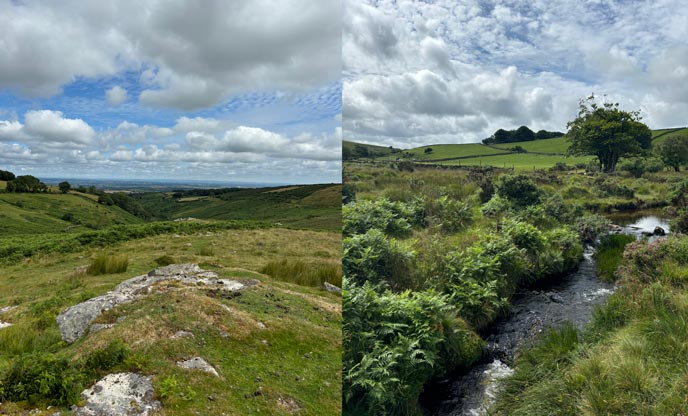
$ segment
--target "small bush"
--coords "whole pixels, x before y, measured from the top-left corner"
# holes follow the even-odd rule
[[[363,234],[343,239],[343,255],[342,262],[344,273],[352,281],[361,284],[367,281],[376,284],[385,282],[395,289],[402,289],[413,288],[418,284],[414,279],[413,266],[415,255],[412,251],[406,248],[394,239],[388,239],[380,230],[374,229]]]
[[[499,195],[518,207],[523,207],[536,204],[540,201],[541,191],[533,181],[526,174],[517,174],[513,175],[504,175],[499,178],[496,187]]]
[[[178,263],[177,259],[171,256],[167,255],[162,255],[164,256],[159,257],[154,260],[157,265],[160,266],[165,266]]]
[[[97,275],[122,273],[127,270],[129,261],[126,255],[112,255],[102,254],[95,257],[87,269],[87,273],[94,276]]]
[[[114,340],[107,345],[104,349],[95,351],[88,355],[83,364],[85,370],[90,374],[101,374],[124,362],[130,353],[129,347],[120,340]]]
[[[580,236],[582,241],[586,243],[594,243],[600,235],[608,231],[611,223],[611,221],[605,217],[595,214],[591,214],[580,218],[576,222],[574,226]]]
[[[84,378],[76,369],[72,367],[67,359],[52,354],[42,353],[20,355],[14,359],[0,379],[0,400],[17,402],[26,401],[32,404],[40,402],[46,402],[51,404],[64,406],[76,403],[83,388]]]

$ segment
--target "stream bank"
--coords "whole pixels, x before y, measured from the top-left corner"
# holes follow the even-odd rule
[[[421,405],[426,416],[481,416],[486,414],[498,391],[498,381],[514,372],[510,367],[520,347],[536,339],[537,335],[550,328],[556,328],[568,321],[580,330],[589,322],[596,306],[601,305],[614,290],[614,284],[603,281],[597,277],[593,247],[586,247],[583,258],[577,270],[554,282],[541,283],[518,291],[512,300],[509,314],[495,322],[484,335],[487,346],[483,360],[466,372],[449,374],[428,384],[421,398]],[[669,223],[657,212],[641,212],[611,217],[618,226],[617,232],[634,235],[638,238],[653,232],[657,226],[669,233]]]

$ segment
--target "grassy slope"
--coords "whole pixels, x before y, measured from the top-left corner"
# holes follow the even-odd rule
[[[500,150],[491,148],[481,144],[439,144],[433,145],[425,146],[408,150],[408,153],[411,153],[416,160],[433,160],[458,157],[476,156],[490,154],[501,153]],[[432,152],[425,154],[425,148],[432,148]]]
[[[556,153],[565,154],[568,148],[568,144],[564,136],[550,139],[522,142],[503,144],[496,144],[495,147],[506,149],[516,146],[520,146],[530,152]]]
[[[280,192],[276,192],[279,188],[242,189],[230,194],[227,200],[213,197],[185,198],[185,202],[175,200],[168,194],[155,193],[145,194],[140,201],[150,211],[156,213],[160,219],[191,218],[220,220],[229,219],[245,219],[271,221],[293,226],[317,229],[337,230],[341,229],[341,185],[306,185],[308,186],[289,187]]]
[[[557,162],[565,163],[569,165],[580,163],[584,163],[592,159],[592,157],[575,157],[553,156],[535,154],[519,153],[509,154],[485,157],[480,157],[442,162],[443,165],[467,165],[476,166],[480,165],[485,166],[489,165],[497,167],[514,168],[520,170],[551,168]]]
[[[61,232],[66,229],[73,230],[83,230],[85,226],[102,227],[117,224],[130,224],[143,222],[142,220],[115,206],[106,206],[98,204],[95,200],[81,194],[72,193],[68,194],[24,194],[0,193],[0,234],[4,235],[13,234],[26,234],[48,232]],[[65,221],[60,218],[67,214],[73,214],[73,222]]]
[[[368,149],[372,154],[381,155],[388,155],[392,153],[392,149],[387,146],[382,146],[366,144],[354,142],[353,141],[343,140],[342,145],[343,149],[345,148],[352,149],[356,145],[362,146]]]
[[[583,163],[589,161],[593,157],[563,157],[569,147],[564,136],[551,139],[503,144],[497,144],[491,147],[477,143],[459,144],[440,144],[424,146],[407,150],[404,152],[412,154],[414,159],[421,161],[428,161],[453,158],[469,158],[453,161],[445,161],[441,164],[456,165],[477,165],[503,167],[513,167],[517,169],[538,169],[551,167],[558,162],[569,164]],[[688,136],[688,128],[679,128],[677,129],[662,129],[653,131],[653,138],[658,139],[653,144],[660,143],[668,137],[675,134]],[[502,151],[506,153],[508,149],[516,146],[520,146],[530,152],[553,153],[561,154],[563,156],[556,156],[525,154],[509,154],[490,156],[484,156]],[[388,155],[377,158],[381,161],[397,155]],[[434,150],[426,155],[425,149],[429,147]]]
[[[290,414],[279,403],[280,399],[293,399],[301,409],[300,415],[335,415],[341,413],[341,321],[340,298],[316,288],[308,288],[276,281],[256,272],[270,261],[285,259],[340,264],[340,233],[276,229],[233,230],[177,236],[165,235],[126,242],[104,251],[127,255],[131,264],[126,273],[94,277],[81,275],[74,270],[85,265],[101,250],[87,249],[83,252],[34,256],[19,264],[5,267],[0,277],[0,306],[18,305],[17,309],[2,315],[2,320],[12,322],[14,326],[0,330],[0,370],[17,354],[35,351],[49,351],[74,359],[105,346],[113,339],[124,339],[131,349],[142,372],[154,375],[154,384],[159,392],[162,380],[175,378],[182,392],[192,391],[184,401],[178,394],[163,400],[164,415],[209,414]],[[220,299],[208,296],[203,291],[158,293],[140,301],[114,309],[101,318],[101,322],[115,322],[118,317],[127,316],[112,329],[92,334],[70,346],[61,343],[54,317],[65,307],[106,292],[125,279],[147,272],[157,266],[154,259],[166,254],[181,262],[197,262],[227,278],[255,278],[264,282],[233,299]],[[215,366],[224,378],[218,379],[203,373],[183,371],[175,366],[175,361],[201,355]],[[14,415],[35,407],[20,403],[2,403],[0,410]],[[194,332],[194,339],[170,340],[168,336],[181,329]],[[252,395],[260,386],[263,395]],[[268,329],[260,329],[258,322],[263,322]],[[220,330],[230,334],[222,338]]]

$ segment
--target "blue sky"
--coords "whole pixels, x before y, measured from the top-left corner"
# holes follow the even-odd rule
[[[688,3],[681,0],[531,0],[446,0],[424,1],[386,0],[345,0],[343,23],[343,135],[345,139],[405,147],[435,143],[478,142],[500,128],[512,129],[524,124],[535,130],[543,129],[565,131],[567,122],[576,117],[579,100],[593,93],[601,99],[617,102],[626,110],[640,110],[644,121],[652,128],[688,126]]]
[[[105,4],[72,0],[58,2],[31,0],[20,3],[0,0],[0,169],[39,176],[114,178],[170,178],[303,183],[340,181],[341,164],[341,2],[328,0],[314,3],[306,0],[290,0],[276,4],[268,0],[226,2],[218,0],[206,1],[201,9],[195,1],[166,2],[122,0]]]

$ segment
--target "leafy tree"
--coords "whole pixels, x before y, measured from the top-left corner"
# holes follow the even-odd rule
[[[429,147],[425,149],[424,152],[425,154],[429,154],[432,153],[433,149],[430,147]]]
[[[0,180],[6,181],[10,181],[15,179],[15,177],[14,173],[8,171],[0,170]]]
[[[680,169],[680,165],[686,163],[688,160],[688,137],[684,136],[670,136],[663,142],[657,145],[655,150],[666,166],[673,168],[677,173]]]
[[[59,190],[63,193],[65,193],[69,192],[70,189],[71,191],[71,185],[69,182],[65,181],[61,182],[58,185]]]
[[[619,109],[619,103],[605,103],[601,106],[597,104],[593,95],[585,100],[581,100],[579,114],[575,119],[567,124],[568,130],[567,136],[570,143],[568,154],[573,156],[588,155],[597,156],[600,167],[606,173],[613,172],[620,157],[644,154],[650,146],[652,136],[649,128],[640,121],[639,111],[628,112]]]
[[[6,187],[7,192],[24,193],[29,193],[46,192],[48,188],[46,185],[37,178],[31,175],[24,175],[16,177],[14,180],[8,182]]]
[[[521,126],[514,132],[513,137],[513,141],[517,142],[524,141],[531,141],[535,139],[535,133],[530,129],[526,126]]]

